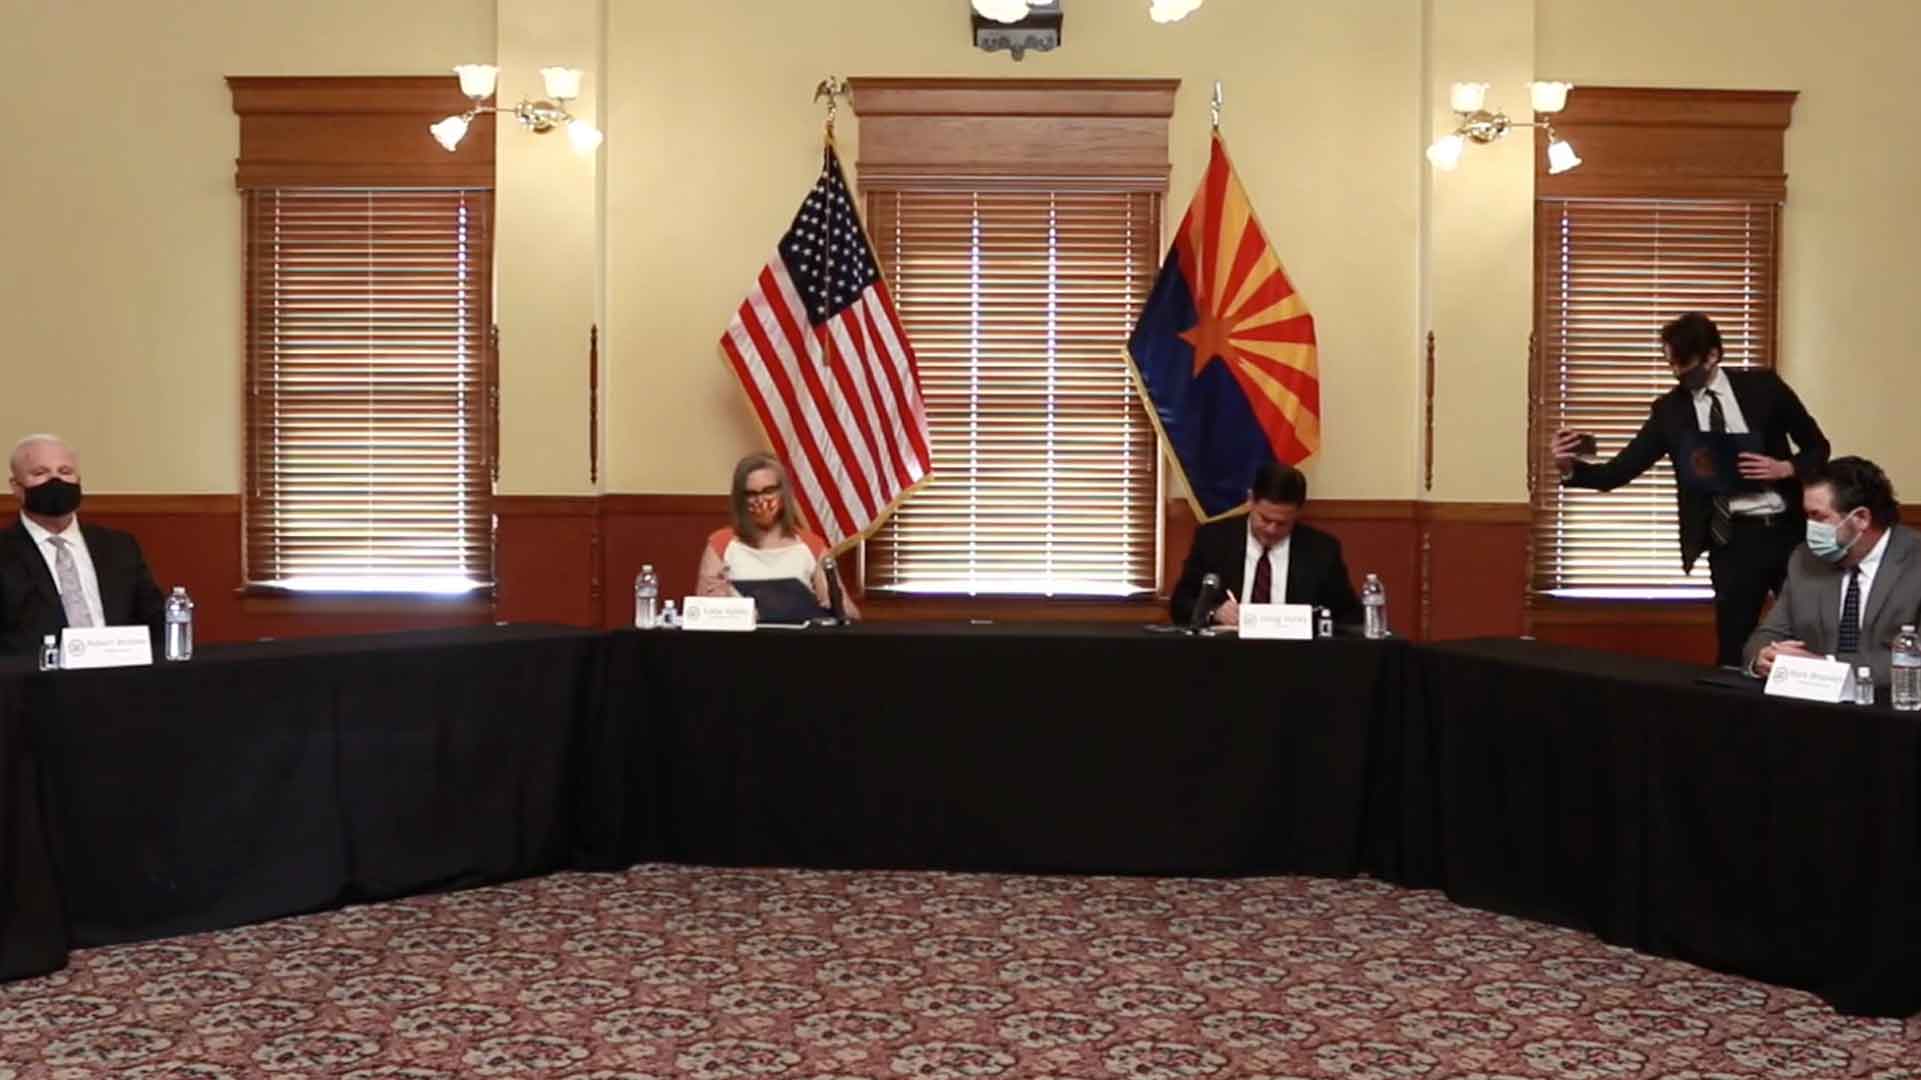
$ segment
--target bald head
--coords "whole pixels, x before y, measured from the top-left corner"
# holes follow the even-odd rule
[[[22,501],[24,513],[57,532],[71,519],[73,505],[77,504],[80,479],[77,457],[69,446],[56,435],[37,434],[21,439],[15,446],[9,458],[9,486],[14,496]],[[69,490],[71,501],[63,501],[57,497],[50,503],[28,497],[28,492],[53,480],[62,480],[77,487]]]
[[[10,476],[17,482],[29,481],[30,471],[42,463],[53,462],[57,473],[59,463],[65,463],[77,472],[77,456],[60,436],[49,434],[32,434],[21,439],[15,444],[9,459]]]

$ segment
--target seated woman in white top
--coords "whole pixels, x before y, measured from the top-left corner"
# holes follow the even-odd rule
[[[823,539],[799,526],[792,501],[787,498],[787,474],[777,458],[760,452],[741,459],[735,466],[729,499],[734,525],[712,532],[703,550],[698,573],[697,593],[706,596],[738,595],[731,582],[792,578],[810,586],[823,607],[830,606],[830,596],[820,559],[828,549]],[[850,595],[843,598],[846,616],[857,619],[860,615]]]

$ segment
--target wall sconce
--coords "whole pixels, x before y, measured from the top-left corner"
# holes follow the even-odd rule
[[[1426,157],[1435,168],[1447,172],[1455,169],[1469,140],[1482,144],[1492,143],[1503,137],[1512,127],[1540,127],[1550,137],[1547,151],[1550,174],[1560,174],[1582,164],[1570,144],[1558,137],[1549,121],[1540,118],[1524,124],[1511,121],[1501,110],[1488,111],[1485,97],[1490,84],[1457,82],[1451,86],[1449,107],[1460,117],[1460,124],[1453,132],[1438,139],[1426,149]],[[1547,116],[1564,110],[1572,83],[1536,81],[1529,83],[1531,111],[1538,116]]]
[[[566,104],[580,95],[583,73],[578,68],[550,67],[540,69],[547,99],[537,100],[523,99],[509,110],[483,104],[495,91],[498,69],[495,65],[469,64],[453,68],[459,78],[462,92],[474,103],[465,113],[447,117],[429,127],[429,131],[438,143],[449,152],[456,150],[474,118],[483,113],[510,113],[528,130],[540,134],[564,125],[573,148],[583,154],[592,153],[605,137],[597,128],[573,117],[566,109]]]

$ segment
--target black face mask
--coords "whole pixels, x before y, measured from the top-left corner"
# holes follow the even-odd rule
[[[1679,375],[1679,383],[1686,391],[1693,392],[1698,391],[1706,387],[1712,378],[1712,372],[1705,363],[1694,366]]]
[[[24,488],[22,504],[29,513],[50,517],[60,517],[74,512],[80,504],[82,496],[81,484],[66,481],[55,477],[35,486]]]

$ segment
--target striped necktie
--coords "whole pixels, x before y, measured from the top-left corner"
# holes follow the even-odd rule
[[[1709,535],[1715,547],[1725,546],[1730,542],[1732,534],[1732,518],[1729,499],[1726,495],[1717,495],[1712,497],[1712,510],[1709,526]],[[1710,405],[1709,416],[1709,430],[1713,433],[1725,433],[1727,429],[1725,414],[1718,394],[1711,390],[1706,390]]]
[[[55,546],[55,565],[57,585],[68,626],[78,628],[92,627],[93,623],[69,541],[63,536],[51,536],[48,541]]]
[[[1861,616],[1860,576],[1858,566],[1849,572],[1841,613],[1836,650],[1838,654],[1853,654],[1859,651],[1860,620]]]

